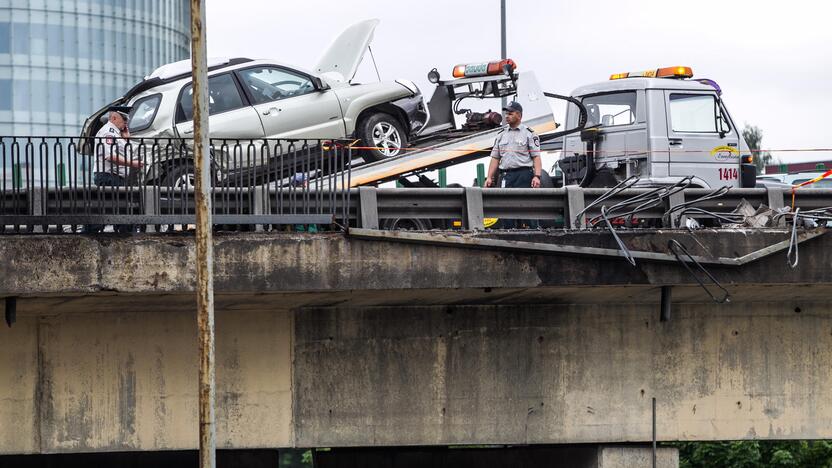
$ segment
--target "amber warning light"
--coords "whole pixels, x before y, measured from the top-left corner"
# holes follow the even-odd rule
[[[681,79],[690,78],[694,75],[691,67],[675,66],[643,71],[619,73],[611,75],[610,80],[638,77],[663,78],[677,78]]]
[[[510,59],[506,59],[504,60],[480,63],[464,64],[456,65],[453,69],[453,78],[473,77],[495,75],[503,74],[507,65],[510,73],[516,69],[516,63]]]

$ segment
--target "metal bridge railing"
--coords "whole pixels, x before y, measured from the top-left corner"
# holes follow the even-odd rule
[[[194,223],[194,168],[191,141],[179,139],[130,139],[121,151],[112,140],[53,137],[0,137],[0,232],[78,232],[110,225],[131,231],[180,229]],[[271,229],[281,225],[346,223],[352,150],[338,141],[258,139],[260,140],[216,139],[210,141],[213,224],[228,226],[253,226],[257,229]],[[128,160],[132,167],[123,166]],[[123,160],[113,164],[116,157]]]
[[[605,227],[600,220],[602,207],[609,208],[640,195],[650,194],[654,189],[627,189],[606,198],[600,203],[595,203],[603,196],[609,193],[609,189],[572,187],[529,189],[497,188],[481,189],[477,187],[461,188],[379,188],[362,187],[353,190],[348,211],[352,226],[371,229],[482,229],[489,218],[539,220],[542,227],[563,227],[569,229],[580,229],[592,224],[598,227]],[[685,218],[696,219],[706,225],[709,219],[724,224],[718,217],[729,215],[745,200],[755,209],[763,205],[775,210],[783,210],[791,205],[791,192],[780,188],[731,189],[723,192],[707,189],[694,189],[688,188],[658,198],[630,218],[611,215],[616,226],[677,228],[684,225]],[[832,208],[832,189],[806,189],[797,190],[794,207],[805,211]],[[780,216],[774,225],[785,226],[786,219]],[[706,198],[716,192],[716,197]]]

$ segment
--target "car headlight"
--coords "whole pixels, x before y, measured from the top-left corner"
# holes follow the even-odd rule
[[[416,95],[420,94],[420,90],[416,84],[409,80],[403,79],[399,79],[395,80],[395,82],[403,86],[409,90],[415,95]]]

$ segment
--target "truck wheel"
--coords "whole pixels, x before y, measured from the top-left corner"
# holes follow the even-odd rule
[[[387,230],[409,230],[426,231],[431,229],[431,224],[429,220],[408,218],[391,218],[385,220],[382,226],[382,229]]]
[[[375,113],[364,119],[360,122],[357,131],[357,135],[361,140],[364,147],[373,148],[362,151],[364,158],[371,161],[377,161],[396,156],[402,153],[407,144],[407,135],[399,121],[394,117],[385,113]]]

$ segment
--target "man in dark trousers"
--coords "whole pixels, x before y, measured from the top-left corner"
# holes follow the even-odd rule
[[[94,184],[100,187],[119,187],[127,185],[127,179],[131,168],[141,168],[143,165],[140,160],[127,149],[127,141],[130,137],[128,126],[130,107],[120,106],[113,106],[108,109],[108,120],[95,135],[95,143],[94,152],[97,159],[95,163]],[[104,225],[90,225],[83,228],[82,232],[89,233],[103,232]],[[116,226],[117,232],[133,232],[135,226],[129,225]]]
[[[491,159],[485,186],[494,187],[498,169],[503,182],[503,187],[510,188],[540,188],[542,165],[540,155],[540,143],[539,138],[532,130],[521,123],[523,108],[518,102],[511,102],[504,109],[507,126],[497,137],[490,155]],[[517,228],[517,220],[503,220],[503,228]],[[538,221],[528,221],[529,228],[538,228]]]

